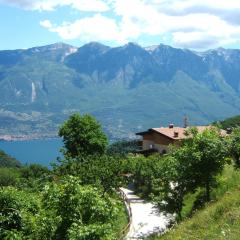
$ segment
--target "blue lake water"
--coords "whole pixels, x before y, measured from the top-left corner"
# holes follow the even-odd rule
[[[49,167],[51,162],[56,162],[56,158],[62,156],[62,155],[59,151],[63,144],[61,139],[60,138],[58,139],[34,140],[24,141],[9,141],[11,142],[4,141],[0,141],[0,149],[4,151],[11,156],[14,157],[22,163],[25,164],[38,163]]]

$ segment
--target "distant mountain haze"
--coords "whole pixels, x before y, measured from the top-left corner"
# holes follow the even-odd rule
[[[144,48],[134,43],[129,43],[123,46],[112,48],[93,41],[79,48],[62,43],[22,50],[12,50],[0,51],[0,135],[8,134],[45,135],[56,135],[58,126],[72,113],[78,111],[82,113],[91,113],[101,122],[105,130],[111,139],[133,137],[135,132],[144,130],[148,128],[162,126],[172,123],[182,126],[184,115],[188,116],[190,124],[206,124],[210,122],[223,119],[240,113],[240,50],[226,49],[220,48],[203,52],[197,52],[184,49],[178,49],[161,44]]]

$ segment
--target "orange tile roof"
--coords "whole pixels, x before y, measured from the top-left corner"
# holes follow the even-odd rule
[[[166,127],[162,127],[160,128],[152,128],[147,131],[147,132],[140,133],[137,135],[141,135],[151,132],[149,131],[154,131],[163,135],[167,136],[169,138],[179,140],[187,138],[187,136],[185,134],[186,130],[190,128],[189,127],[185,128],[179,127],[171,127],[173,128]],[[205,129],[209,129],[213,127],[214,126],[195,126],[200,133],[204,131]],[[226,131],[225,130],[221,130],[221,135],[223,136],[227,135]]]

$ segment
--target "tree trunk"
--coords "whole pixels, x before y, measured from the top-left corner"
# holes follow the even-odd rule
[[[210,184],[208,180],[206,183],[206,201],[209,202],[210,200]]]

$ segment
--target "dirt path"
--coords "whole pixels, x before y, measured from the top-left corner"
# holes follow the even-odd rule
[[[167,225],[171,218],[171,216],[165,216],[157,211],[157,210],[152,203],[146,202],[138,197],[137,195],[134,195],[134,192],[130,190],[125,188],[121,188],[124,193],[126,194],[127,198],[130,202],[130,204],[132,211],[132,222],[129,233],[127,234],[127,238],[125,239],[140,239],[144,237],[146,237],[153,233],[159,232],[166,229]]]

